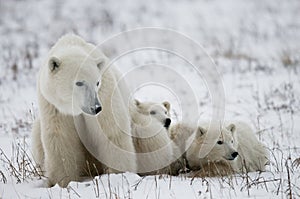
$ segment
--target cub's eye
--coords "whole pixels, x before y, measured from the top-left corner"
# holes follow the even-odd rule
[[[99,80],[96,85],[99,86]]]
[[[235,141],[231,140],[231,144],[232,143]]]
[[[217,144],[222,145],[223,143],[223,141],[217,141]]]
[[[165,113],[167,116],[167,111]]]
[[[156,112],[154,111],[150,111],[151,116],[152,115],[156,114]]]
[[[75,83],[77,87],[78,86],[83,86],[83,82],[79,81]]]

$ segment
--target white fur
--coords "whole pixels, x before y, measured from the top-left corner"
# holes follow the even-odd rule
[[[138,172],[142,174],[154,174],[169,173],[168,169],[168,165],[172,162],[173,156],[171,141],[168,135],[167,128],[165,127],[166,119],[170,119],[169,114],[170,105],[166,102],[162,103],[142,102],[135,101],[134,105],[131,107],[132,127],[133,134],[134,138],[134,144],[137,154]]]
[[[34,122],[32,128],[32,151],[35,162],[38,167],[40,167],[43,171],[44,167],[44,156],[45,158],[43,146],[41,140],[41,132],[40,121],[38,117]]]
[[[124,97],[119,97],[127,91],[121,91],[117,86],[116,71],[113,67],[106,70],[102,68],[108,60],[103,53],[98,50],[94,51],[95,46],[86,42],[79,37],[74,35],[66,35],[57,42],[50,51],[47,59],[44,65],[40,69],[38,81],[38,89],[39,112],[40,118],[35,121],[33,128],[32,148],[35,161],[42,166],[48,179],[49,187],[57,183],[62,187],[66,187],[69,182],[73,180],[78,180],[80,176],[86,175],[87,171],[86,161],[88,161],[96,166],[97,173],[103,173],[104,166],[91,155],[94,151],[88,151],[82,143],[79,136],[86,135],[84,136],[95,135],[91,140],[98,144],[100,135],[104,134],[125,150],[134,152],[134,146],[130,135],[124,135],[123,131],[131,132],[130,125],[129,112],[125,107]],[[129,162],[127,157],[114,156],[114,151],[110,151],[105,144],[101,144],[97,149],[96,154],[92,154],[96,157],[104,151],[112,161],[112,165],[106,165],[119,168],[117,164],[123,164],[124,171],[134,171],[136,168],[135,158],[131,158]],[[96,117],[84,114],[86,109],[88,114],[91,107],[99,102],[99,97],[103,109]],[[84,82],[85,90],[75,84],[79,81]],[[95,123],[100,125],[100,129],[96,127]],[[112,111],[116,111],[115,118]],[[59,67],[54,67],[58,63]],[[77,132],[78,128],[81,132]],[[75,125],[74,120],[78,126]]]
[[[239,157],[238,155],[237,160],[239,171],[244,171],[248,172],[255,171],[265,171],[265,167],[267,163],[268,165],[269,159],[269,155],[266,148],[263,144],[263,143],[258,140],[254,133],[254,132],[251,127],[247,124],[243,122],[235,122],[236,129],[237,133],[238,146],[237,150],[239,153]]]
[[[136,172],[137,169],[135,151],[131,134],[130,114],[126,99],[129,99],[128,92],[120,89],[118,84],[120,76],[114,72],[117,70],[110,66],[110,68],[106,70],[102,76],[102,83],[99,92],[99,96],[103,109],[96,118],[88,115],[83,115],[84,121],[87,128],[80,132],[84,137],[81,139],[90,138],[90,141],[87,141],[88,145],[92,144],[94,145],[88,149],[94,151],[91,153],[99,159],[110,168],[110,172],[121,172],[125,171]],[[85,137],[86,133],[89,135]]]

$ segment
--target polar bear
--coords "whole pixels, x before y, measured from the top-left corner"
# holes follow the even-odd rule
[[[115,157],[108,153],[112,161],[107,161],[108,157],[103,157],[106,165],[97,160],[102,153],[107,150],[107,146],[103,145],[98,147],[96,153],[87,148],[88,143],[82,143],[83,137],[89,137],[91,133],[96,143],[99,135],[104,135],[114,142],[115,145],[134,154],[134,148],[131,136],[130,119],[125,100],[127,91],[121,91],[118,87],[118,83],[120,75],[114,66],[107,66],[109,60],[102,52],[76,35],[68,34],[60,39],[51,49],[45,62],[39,72],[37,83],[38,100],[39,110],[39,116],[34,123],[32,137],[32,149],[34,158],[37,164],[41,165],[48,180],[48,185],[51,186],[57,183],[62,187],[66,187],[71,180],[79,180],[79,176],[90,174],[90,168],[86,168],[88,163],[91,167],[96,169],[96,173],[101,174],[106,167],[115,167],[121,171],[136,171],[136,160],[134,155],[118,157],[119,153]],[[115,107],[115,114],[119,116],[114,117],[112,111],[113,104]],[[118,167],[118,162],[123,160],[122,167]],[[126,89],[123,85],[122,89]]]
[[[257,140],[252,130],[246,123],[240,122],[230,123],[227,127],[222,128],[217,140],[213,143],[207,143],[210,140],[205,140],[205,136],[207,133],[209,123],[203,123],[199,126],[195,128],[185,124],[177,124],[170,128],[170,133],[171,139],[175,141],[183,154],[183,159],[187,162],[187,166],[192,170],[201,170],[197,175],[202,176],[221,176],[244,171],[250,172],[253,171],[264,171],[266,163],[268,162],[268,155],[265,148],[261,142]],[[212,147],[210,151],[203,157],[201,156],[200,151],[201,147],[203,147],[204,142],[211,145]],[[193,139],[188,146],[184,140],[188,140],[189,139]]]
[[[152,102],[141,102],[135,99],[133,105],[131,108],[132,130],[134,138],[134,144],[137,155],[138,168],[138,172],[142,175],[152,175],[156,174],[169,173],[168,169],[168,165],[172,162],[173,155],[172,150],[171,140],[168,135],[168,129],[171,123],[170,114],[169,115],[170,107],[169,102],[158,103]]]
[[[201,126],[196,126],[182,123],[178,123],[170,128],[169,135],[179,148],[179,151],[182,156],[180,160],[181,164],[177,164],[175,168],[172,164],[172,169],[176,171],[187,169],[193,171],[201,171],[196,173],[197,175],[202,177],[205,176],[226,175],[233,172],[235,165],[232,161],[238,156],[237,147],[237,143],[235,139],[235,135],[234,130],[232,125],[230,125],[226,128],[222,129],[222,131],[217,141],[211,144],[213,146],[209,152],[203,157],[201,156],[200,151],[204,144],[204,141],[207,145],[208,141],[204,139],[207,132],[207,126],[202,124]],[[214,168],[216,164],[219,165],[217,169]],[[194,172],[192,172],[188,175],[194,175]]]

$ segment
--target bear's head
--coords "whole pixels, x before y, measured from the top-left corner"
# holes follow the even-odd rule
[[[165,101],[166,102],[161,103],[147,102],[141,102],[135,99],[134,102],[137,112],[143,115],[146,121],[146,122],[144,120],[144,123],[150,123],[153,120],[160,122],[166,129],[168,129],[171,123],[170,114],[170,103]]]
[[[83,52],[78,48],[69,48],[69,49],[56,52],[54,55],[50,55],[46,63],[40,72],[39,86],[41,93],[47,101],[56,107],[61,113],[69,115],[78,115],[82,113],[86,113],[92,115],[96,115],[102,110],[98,96],[98,90],[101,84],[100,73],[105,64],[105,58],[95,59]]]
[[[223,160],[227,160],[231,161],[235,159],[238,155],[237,149],[238,145],[236,137],[236,126],[233,124],[231,124],[226,127],[222,129],[220,134],[216,142],[212,143],[213,147],[206,157],[209,161],[215,162]],[[202,144],[206,133],[207,133],[207,129],[205,129],[202,127],[198,127],[196,134],[196,140],[198,140],[200,144]]]

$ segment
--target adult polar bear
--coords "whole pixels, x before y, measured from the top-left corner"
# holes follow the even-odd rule
[[[48,185],[51,186],[57,183],[62,187],[66,187],[70,181],[79,179],[90,168],[86,168],[86,161],[96,165],[97,172],[101,173],[103,168],[101,163],[96,160],[90,153],[104,161],[108,167],[112,167],[116,171],[136,171],[136,162],[134,154],[134,146],[130,135],[131,131],[129,113],[126,102],[129,97],[129,93],[124,86],[118,88],[118,82],[120,78],[119,72],[112,66],[106,67],[108,62],[108,58],[92,44],[86,42],[76,35],[69,34],[63,37],[53,46],[48,55],[46,62],[40,69],[37,83],[38,93],[39,117],[35,122],[33,128],[32,144],[33,156],[37,163],[41,165],[48,179]],[[97,147],[96,152],[93,148],[86,149],[87,144]],[[81,138],[90,137],[84,140],[90,142],[83,145]],[[115,152],[119,149],[128,153]],[[103,140],[98,140],[105,137],[105,145]],[[111,146],[115,147],[113,150]]]

